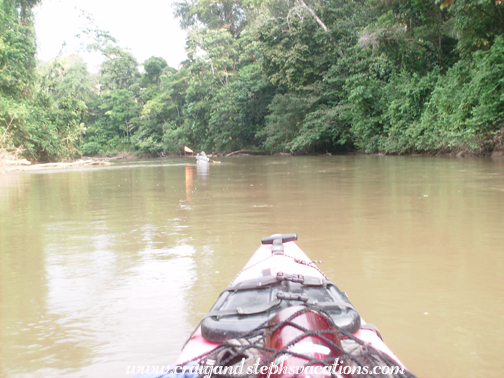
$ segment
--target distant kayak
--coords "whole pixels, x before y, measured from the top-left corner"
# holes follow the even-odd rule
[[[201,156],[201,155],[196,157],[197,161],[197,162],[208,163],[210,159],[206,156]]]

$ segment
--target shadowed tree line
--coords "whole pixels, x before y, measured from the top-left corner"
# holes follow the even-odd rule
[[[297,153],[343,153],[355,150],[396,154],[463,150],[486,152],[502,147],[504,124],[504,5],[502,0],[226,0],[219,1],[184,0],[176,4],[175,12],[183,28],[188,29],[187,58],[177,69],[168,66],[164,59],[152,56],[141,65],[108,34],[94,30],[95,43],[88,47],[103,53],[104,60],[98,73],[91,75],[80,56],[60,57],[50,62],[37,62],[31,9],[40,1],[0,0],[0,148],[37,160],[67,159],[81,155],[112,154],[125,150],[145,157],[181,153],[184,145],[208,151],[223,152],[246,148]],[[162,37],[145,43],[161,43]]]

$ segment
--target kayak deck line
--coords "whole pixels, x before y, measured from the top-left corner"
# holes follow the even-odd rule
[[[267,260],[272,259],[276,256],[274,255],[270,255],[259,261],[249,261],[245,267],[239,272],[231,282],[231,284],[235,283],[238,279],[242,273],[249,269],[251,269],[263,263]],[[301,260],[293,256],[288,255],[284,253],[283,257],[290,258],[296,263],[307,266],[313,268],[318,272],[326,279],[328,279],[327,277],[317,266],[313,265],[315,261],[311,261]]]

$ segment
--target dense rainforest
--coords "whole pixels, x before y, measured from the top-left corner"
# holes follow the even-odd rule
[[[84,61],[77,55],[57,58],[49,62],[37,61],[32,9],[41,0],[0,0],[0,152],[42,161],[70,159],[84,155],[109,155],[125,151],[141,156],[160,156],[181,153],[184,145],[209,152],[222,152],[245,149],[302,154],[314,153],[379,152],[393,154],[460,151],[489,152],[502,147],[504,126],[504,0],[217,0],[180,0],[173,9],[182,27],[189,31],[186,43],[187,59],[177,68],[169,67],[164,59],[153,56],[141,64],[111,36],[99,30],[94,31],[95,42],[87,47],[104,55],[99,73],[90,73]],[[144,43],[159,43],[166,35]]]

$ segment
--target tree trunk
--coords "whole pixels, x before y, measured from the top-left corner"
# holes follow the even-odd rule
[[[305,0],[296,0],[296,1],[298,4],[298,6],[304,9],[310,13],[310,14],[323,29],[326,33],[326,34],[330,35],[329,31],[327,27],[322,21],[315,13],[310,7],[308,7],[304,1]]]
[[[439,61],[439,65],[441,72],[445,71],[443,69],[443,62],[442,43],[442,32],[443,18],[443,14],[441,10],[439,13],[439,17],[438,36],[438,47],[439,53],[438,51]]]
[[[500,7],[501,2],[497,3],[497,1],[495,1],[494,4],[497,10],[499,17],[499,19],[502,31],[502,35],[504,36],[504,21]]]

